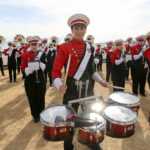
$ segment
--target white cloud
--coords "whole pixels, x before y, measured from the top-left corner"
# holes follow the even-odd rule
[[[125,0],[127,1],[121,0],[91,0],[61,0],[28,0],[24,1],[18,0],[6,0],[4,1],[0,0],[0,4],[7,4],[17,6],[34,6],[40,10],[37,15],[39,14],[48,20],[47,24],[43,24],[39,21],[40,22],[35,24],[31,22],[24,24],[18,24],[14,22],[9,24],[3,23],[2,22],[0,26],[2,30],[1,34],[6,34],[4,35],[10,36],[14,35],[18,33],[22,33],[25,35],[31,34],[32,35],[37,34],[43,37],[47,36],[50,37],[51,35],[64,36],[71,31],[67,25],[67,20],[72,14],[77,13],[83,13],[90,17],[91,22],[88,28],[87,34],[92,34],[95,36],[96,42],[102,41],[113,40],[120,38],[126,39],[129,35],[134,37],[140,35],[138,34],[143,34],[147,33],[150,29],[150,9],[147,4],[150,0]],[[53,19],[50,19],[50,16],[53,16]]]

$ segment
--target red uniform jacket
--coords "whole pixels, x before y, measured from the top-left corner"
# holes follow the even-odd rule
[[[104,51],[105,49],[106,54],[110,57],[112,54],[113,53],[108,51],[112,48],[110,47],[106,47],[108,48],[103,48]]]
[[[102,55],[102,50],[100,54],[100,49],[99,47],[96,51],[96,52],[98,55]]]
[[[112,64],[115,65],[115,60],[116,60],[120,59],[122,52],[121,50],[117,49],[112,52],[111,61]]]
[[[141,51],[142,49],[142,45],[136,44],[138,45],[135,45],[131,47],[129,48],[131,48],[131,52],[132,58],[132,60],[134,55],[138,55]]]
[[[34,53],[35,52],[32,51],[28,52],[23,55],[22,56],[21,68],[22,72],[24,72],[26,67],[28,67],[28,61],[33,61],[34,59]],[[36,56],[38,53],[38,51],[36,51]]]
[[[125,44],[126,52],[130,54],[131,53],[130,48],[131,47],[127,44],[126,46]]]
[[[85,47],[86,43],[83,41],[84,42],[79,42],[74,39],[72,39],[72,41],[68,43],[63,43],[65,44],[59,45],[57,47],[57,54],[54,61],[52,73],[53,80],[58,77],[59,78],[61,78],[61,70],[64,65],[68,66],[67,65],[69,56],[69,54],[71,54],[71,58],[70,65],[68,73],[68,77],[72,77],[78,68],[79,64],[80,64],[80,60],[83,58],[85,51]]]

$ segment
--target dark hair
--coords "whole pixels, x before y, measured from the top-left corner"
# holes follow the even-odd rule
[[[71,26],[71,29],[72,31],[74,26],[78,26],[85,27],[86,30],[87,26],[81,23],[77,23]]]

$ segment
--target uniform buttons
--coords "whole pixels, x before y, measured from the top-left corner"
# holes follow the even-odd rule
[[[74,50],[74,48],[71,49]]]
[[[75,56],[77,57],[79,55],[76,54]]]
[[[76,61],[79,62],[79,60]]]
[[[76,51],[73,52],[76,53]]]

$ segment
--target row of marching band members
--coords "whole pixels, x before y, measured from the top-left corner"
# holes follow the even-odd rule
[[[104,52],[107,54],[106,59],[106,71],[107,69],[106,77],[106,81],[109,82],[110,74],[113,84],[113,86],[118,87],[116,86],[124,88],[125,86],[125,80],[128,80],[129,76],[129,68],[131,68],[132,88],[132,93],[138,95],[139,92],[141,96],[146,96],[145,92],[145,88],[147,73],[150,69],[150,32],[145,35],[141,35],[137,37],[136,38],[136,43],[130,36],[127,40],[127,44],[125,45],[123,40],[122,39],[116,40],[113,44],[112,40],[107,43],[107,47],[103,48],[102,49],[100,44],[97,45],[98,47],[96,51],[97,58],[99,59],[97,66],[98,71],[102,71],[102,62],[103,58],[102,55]],[[150,87],[150,71],[148,74],[148,81]],[[123,90],[121,89],[120,89],[114,88],[113,91]]]

